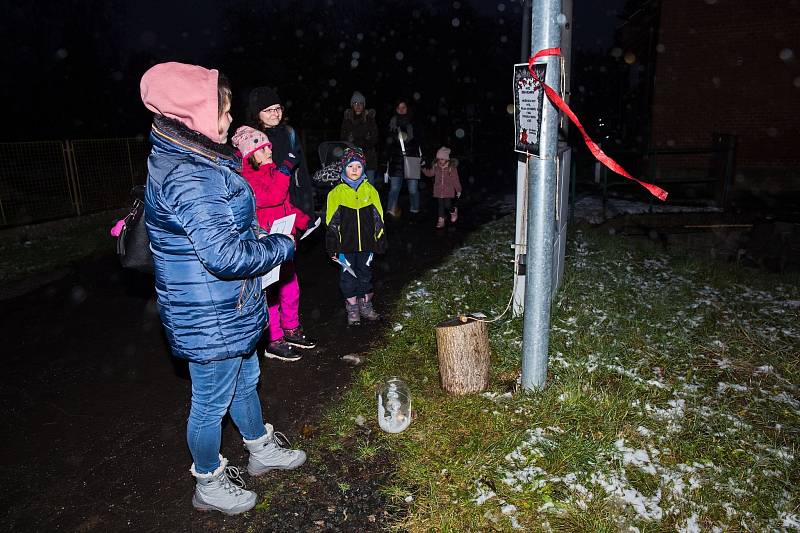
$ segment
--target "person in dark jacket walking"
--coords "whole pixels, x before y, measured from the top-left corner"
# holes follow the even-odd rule
[[[375,253],[383,253],[386,249],[386,240],[381,202],[376,189],[365,179],[364,170],[365,160],[357,150],[346,149],[342,159],[341,183],[332,189],[327,196],[326,225],[326,250],[329,256],[343,268],[340,274],[340,288],[345,301],[348,325],[359,325],[361,318],[375,322],[380,318],[373,306],[374,295],[372,281],[371,264]]]
[[[255,346],[266,324],[266,307],[259,277],[293,256],[294,245],[291,236],[271,235],[258,239],[254,231],[255,202],[251,188],[236,171],[242,163],[226,143],[230,122],[231,92],[226,78],[213,69],[173,62],[154,65],[141,77],[141,98],[146,107],[155,113],[150,138],[153,147],[149,157],[145,199],[145,220],[153,257],[158,309],[173,355],[187,360],[192,383],[191,405],[187,428],[187,441],[194,462],[189,470],[196,479],[192,503],[198,510],[215,510],[234,515],[251,509],[256,504],[257,494],[243,489],[238,472],[220,453],[222,418],[229,413],[250,453],[247,471],[255,477],[274,469],[294,469],[305,462],[305,452],[284,448],[280,433],[264,422],[257,388],[260,372]]]
[[[403,182],[407,183],[409,193],[410,209],[410,214],[418,214],[420,209],[419,178],[419,172],[416,173],[416,179],[407,175],[404,162],[405,156],[416,157],[421,157],[421,129],[413,122],[406,99],[399,99],[395,107],[395,113],[389,121],[389,160],[386,165],[391,185],[387,202],[387,212],[396,219],[401,213],[398,204],[399,197]]]
[[[358,147],[365,153],[366,167],[365,173],[370,184],[376,186],[377,155],[376,146],[378,139],[378,129],[376,121],[376,114],[374,109],[365,109],[365,96],[356,90],[352,96],[350,102],[351,108],[345,110],[341,126],[340,139]]]
[[[293,171],[289,191],[291,203],[300,209],[309,216],[311,220],[315,220],[315,206],[314,191],[306,160],[299,142],[296,130],[284,122],[284,107],[280,98],[274,90],[268,87],[257,87],[250,92],[248,99],[248,125],[265,133],[272,143],[273,159],[280,162],[289,159],[290,153],[299,161]]]

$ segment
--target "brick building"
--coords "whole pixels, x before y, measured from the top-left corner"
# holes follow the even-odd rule
[[[735,135],[737,142],[733,196],[778,197],[800,193],[800,0],[661,0],[655,51],[655,75],[652,87],[650,142],[653,148],[696,147],[710,144],[712,132]],[[660,172],[674,175],[682,165],[684,172],[702,172],[698,158],[673,158],[660,164]]]

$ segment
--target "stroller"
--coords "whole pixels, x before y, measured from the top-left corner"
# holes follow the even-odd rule
[[[315,184],[323,186],[329,189],[333,188],[340,180],[341,170],[342,170],[340,160],[344,153],[345,149],[349,148],[359,150],[361,150],[351,143],[344,141],[327,141],[321,143],[318,148],[318,152],[322,168],[313,174],[312,179]]]

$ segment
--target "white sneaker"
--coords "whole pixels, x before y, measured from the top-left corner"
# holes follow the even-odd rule
[[[266,435],[254,440],[243,439],[244,443],[250,454],[247,470],[251,476],[259,476],[271,470],[283,470],[294,469],[302,465],[306,460],[306,454],[301,450],[295,450],[283,448],[290,445],[288,440],[282,433],[274,431],[273,425],[265,423]]]
[[[227,459],[220,455],[220,466],[211,473],[200,474],[195,469],[195,464],[191,466],[190,471],[196,479],[196,488],[192,500],[193,506],[197,509],[203,511],[216,510],[228,515],[235,515],[248,511],[256,505],[257,495],[251,491],[244,490],[245,485],[240,476],[238,468],[228,465]]]

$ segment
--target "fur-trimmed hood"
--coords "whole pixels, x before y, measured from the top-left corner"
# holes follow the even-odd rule
[[[352,121],[361,120],[365,121],[370,120],[374,120],[376,116],[376,112],[375,109],[365,109],[359,118],[353,111],[352,108],[349,108],[344,110],[344,120]]]
[[[227,161],[230,166],[237,167],[241,166],[241,161],[233,147],[227,144],[216,143],[204,135],[190,128],[181,121],[162,115],[154,114],[152,127],[153,133],[160,136],[169,141],[213,160],[222,159]]]

